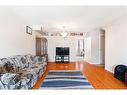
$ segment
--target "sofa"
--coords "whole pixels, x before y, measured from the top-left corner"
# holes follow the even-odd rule
[[[42,76],[46,69],[47,62],[46,61],[46,57],[36,56],[28,54],[29,55],[18,55],[13,57],[5,58],[1,58],[0,61],[0,89],[32,89],[32,88],[40,77]]]
[[[127,73],[127,66],[125,65],[119,64],[121,65],[117,65],[114,70],[114,77],[118,79],[123,82],[125,82],[125,73]]]

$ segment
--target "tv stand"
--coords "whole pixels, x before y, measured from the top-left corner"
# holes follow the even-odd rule
[[[69,59],[69,55],[56,55],[55,58],[55,62],[58,63],[69,63],[70,57]]]

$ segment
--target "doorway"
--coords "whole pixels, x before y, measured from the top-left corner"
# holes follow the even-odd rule
[[[105,66],[105,30],[103,29],[101,29],[100,34],[100,64],[104,66]]]
[[[84,59],[84,39],[78,39],[77,42],[77,52],[76,56],[78,61],[83,61]]]

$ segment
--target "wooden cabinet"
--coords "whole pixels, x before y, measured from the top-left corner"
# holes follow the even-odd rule
[[[47,55],[47,39],[45,38],[36,38],[36,55],[40,56],[45,55]]]

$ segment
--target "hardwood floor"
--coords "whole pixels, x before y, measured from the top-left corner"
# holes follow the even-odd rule
[[[47,68],[45,73],[38,81],[33,88],[34,89],[36,89],[40,88],[41,85],[44,80],[45,76],[47,75],[49,70],[81,70],[84,76],[86,76],[88,80],[92,85],[95,89],[127,89],[127,88],[124,83],[120,81],[113,77],[113,74],[105,70],[104,69],[103,67],[99,67],[88,63],[86,62],[77,62],[75,63],[59,63],[61,64],[57,63],[48,63]]]

